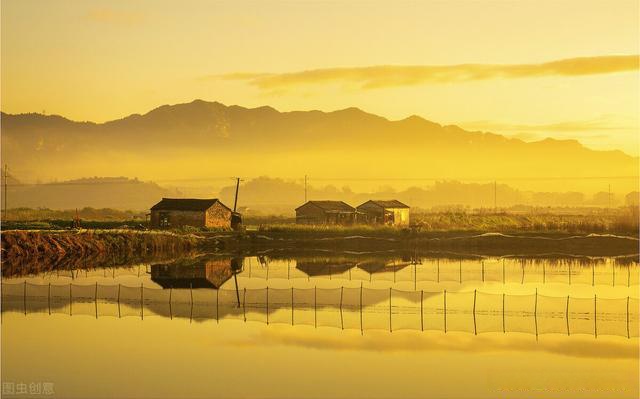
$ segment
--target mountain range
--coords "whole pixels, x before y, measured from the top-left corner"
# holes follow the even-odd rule
[[[353,108],[331,112],[311,111],[280,112],[270,107],[250,108],[196,100],[189,103],[161,106],[143,115],[136,114],[103,123],[73,121],[57,115],[27,114],[2,114],[2,158],[18,178],[30,180],[74,179],[83,176],[135,176],[148,180],[174,179],[179,180],[214,177],[270,175],[288,177],[308,175],[325,178],[400,179],[422,178],[447,179],[539,179],[578,178],[585,181],[572,189],[580,189],[589,186],[589,178],[597,176],[634,176],[638,175],[639,159],[618,151],[597,151],[589,149],[574,140],[546,139],[532,143],[491,133],[466,131],[456,126],[444,126],[416,116],[394,121]],[[638,182],[625,183],[623,190],[636,189]]]

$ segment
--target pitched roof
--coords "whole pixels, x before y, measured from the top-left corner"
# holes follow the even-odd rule
[[[297,210],[308,204],[311,204],[322,209],[322,210],[330,212],[354,212],[356,209],[342,201],[321,200],[323,201],[310,201],[295,209]]]
[[[372,203],[379,206],[383,208],[410,208],[409,206],[397,200],[370,200],[358,206],[358,208],[368,203]]]
[[[218,202],[223,206],[228,209],[229,209],[216,198],[212,199],[182,199],[164,198],[150,209],[152,210],[168,210],[191,211],[205,211]]]

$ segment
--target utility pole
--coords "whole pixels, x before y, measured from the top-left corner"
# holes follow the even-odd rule
[[[240,177],[236,177],[236,188],[235,195],[233,212],[235,213],[237,208],[238,194],[240,181],[241,181]]]
[[[4,219],[5,223],[8,217],[7,196],[8,175],[8,166],[6,163],[4,166]]]
[[[304,203],[308,202],[307,201],[307,175],[305,175],[304,178]]]
[[[494,179],[494,213],[497,213],[497,183]]]

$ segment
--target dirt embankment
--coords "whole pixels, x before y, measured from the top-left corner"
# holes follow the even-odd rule
[[[97,262],[107,260],[125,259],[133,257],[140,258],[165,254],[175,254],[186,253],[196,248],[202,239],[192,235],[181,235],[169,233],[128,231],[63,231],[59,232],[45,231],[27,231],[12,230],[2,232],[1,243],[3,267],[4,271],[15,265],[25,264],[35,261],[41,261],[49,264],[56,263],[64,263],[68,261]]]
[[[327,234],[323,236],[296,235],[295,233],[283,234],[268,232],[259,232],[250,234],[221,236],[215,237],[222,241],[226,249],[262,249],[266,248],[283,249],[314,249],[358,251],[411,250],[451,251],[461,253],[468,253],[489,255],[530,254],[565,254],[595,256],[617,256],[638,254],[640,241],[634,237],[590,234],[577,236],[565,234],[527,235],[511,235],[494,233],[474,234],[470,233],[462,234],[424,235],[406,234],[400,231],[396,235],[376,236]]]

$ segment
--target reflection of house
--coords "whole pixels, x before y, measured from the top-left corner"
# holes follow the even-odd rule
[[[411,264],[410,262],[397,262],[393,261],[389,262],[382,260],[373,260],[371,261],[362,262],[358,264],[358,268],[363,270],[370,274],[389,272],[395,272],[405,268]]]
[[[218,288],[233,276],[234,273],[242,270],[242,260],[235,258],[231,259],[209,258],[200,257],[187,261],[182,261],[166,264],[159,264],[151,265],[151,280],[164,288]]]
[[[324,260],[308,260],[304,261],[298,260],[297,263],[296,268],[300,270],[311,277],[318,276],[330,276],[344,273],[355,266],[355,262],[345,262],[337,263],[328,259]]]
[[[328,224],[346,225],[355,223],[356,209],[342,201],[309,201],[296,209],[296,223],[303,224],[323,225]]]
[[[397,200],[370,200],[357,207],[358,215],[358,221],[360,222],[372,224],[380,224],[400,226],[409,225],[409,213],[410,207]]]
[[[202,227],[219,227],[224,228],[235,227],[234,225],[239,219],[239,214],[235,214],[231,209],[226,206],[217,199],[178,199],[164,198],[151,208],[151,228],[177,228],[185,226]]]

